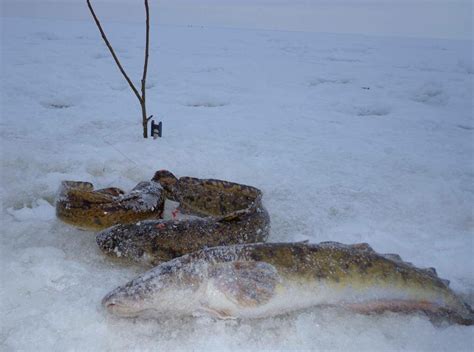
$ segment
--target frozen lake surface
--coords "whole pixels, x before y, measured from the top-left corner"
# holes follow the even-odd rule
[[[450,279],[452,288],[474,305],[473,218],[474,182],[472,41],[390,38],[364,36],[177,26],[152,26],[152,40],[147,97],[149,113],[164,121],[164,139],[142,140],[139,105],[121,77],[91,20],[73,21],[3,18],[2,36],[1,185],[2,206],[1,261],[1,350],[209,350],[425,350],[466,351],[473,348],[473,327],[434,325],[423,315],[386,314],[367,316],[321,307],[257,321],[216,321],[204,318],[149,320],[126,320],[108,316],[100,305],[102,296],[144,270],[107,260],[96,247],[94,233],[77,230],[55,219],[53,198],[62,179],[91,181],[98,187],[116,186],[129,189],[159,169],[169,169],[177,175],[226,179],[262,188],[272,223],[271,241],[337,241],[346,243],[367,242],[377,251],[396,253],[420,267],[435,267],[442,278]],[[118,54],[136,83],[142,74],[143,26],[139,23],[112,22],[105,25]]]

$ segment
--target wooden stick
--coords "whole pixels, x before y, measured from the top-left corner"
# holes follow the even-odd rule
[[[144,3],[145,3],[146,17],[146,37],[145,56],[143,74],[141,82],[142,86],[141,88],[142,94],[142,100],[144,104],[145,102],[145,92],[146,78],[148,65],[149,49],[149,11],[148,0],[145,0]]]
[[[144,104],[144,98],[141,97],[138,91],[126,73],[121,64],[110,43],[108,40],[106,35],[95,13],[89,0],[87,0],[88,7],[100,32],[102,37],[113,57],[119,69],[126,80],[130,86],[130,87],[138,99],[140,104]],[[142,79],[142,92],[144,92],[144,87],[143,89],[144,84]],[[147,51],[148,49],[148,36],[147,38]],[[146,0],[145,0],[146,6],[148,5]],[[148,22],[148,15],[147,17],[147,24]],[[146,59],[146,65],[147,63],[147,57]]]
[[[147,117],[146,106],[146,78],[148,65],[149,49],[149,11],[148,0],[144,0],[145,9],[146,15],[146,37],[144,65],[142,78],[141,83],[142,101],[141,99],[142,114],[142,118],[143,134],[144,138],[148,138],[148,122],[152,117]]]

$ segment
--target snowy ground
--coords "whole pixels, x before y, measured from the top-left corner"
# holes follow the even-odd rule
[[[1,350],[216,350],[443,350],[456,351],[473,349],[473,327],[433,326],[424,316],[389,314],[366,316],[329,309],[314,309],[265,320],[232,322],[205,319],[123,320],[106,315],[100,305],[101,298],[110,290],[144,270],[111,262],[98,251],[93,233],[72,228],[55,219],[53,201],[61,179],[89,180],[98,187],[117,186],[127,189],[152,176],[155,170],[166,168],[180,175],[220,178],[254,185],[264,190],[264,201],[272,217],[271,241],[312,241],[369,242],[377,251],[397,253],[418,266],[435,266],[440,276],[451,280],[451,286],[474,305],[473,216],[474,186],[472,41],[388,38],[362,36],[175,26],[153,26],[148,92],[149,113],[160,116],[164,124],[163,140],[142,140],[138,105],[107,53],[92,22],[2,18],[1,190],[2,200],[1,265]],[[107,23],[111,39],[130,74],[138,81],[142,67],[143,25],[132,23]]]

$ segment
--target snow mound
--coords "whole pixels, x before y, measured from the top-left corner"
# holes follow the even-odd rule
[[[19,209],[7,208],[7,212],[12,216],[18,221],[49,221],[55,219],[55,208],[47,201],[43,199],[39,199],[34,201],[31,207],[23,207]]]

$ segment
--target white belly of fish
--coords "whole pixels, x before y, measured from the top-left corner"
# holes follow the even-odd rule
[[[292,311],[304,309],[316,306],[340,306],[362,312],[369,312],[373,310],[387,309],[392,310],[414,310],[419,309],[430,310],[439,307],[446,307],[449,303],[443,295],[438,293],[427,291],[426,292],[408,288],[404,289],[390,285],[382,287],[356,287],[321,281],[299,283],[295,282],[279,282],[270,294],[260,287],[232,287],[222,290],[222,284],[213,280],[209,280],[200,304],[199,312],[223,319],[242,318],[259,318],[279,315]],[[239,285],[231,280],[231,285]]]
[[[283,314],[287,312],[317,305],[324,304],[329,299],[323,294],[319,294],[308,287],[303,288],[299,287],[277,287],[274,293],[269,299],[259,303],[257,296],[260,292],[254,292],[255,298],[249,297],[243,297],[239,293],[233,294],[222,290],[220,286],[213,281],[209,281],[206,288],[204,297],[201,302],[200,312],[223,319],[242,318],[258,318]]]

